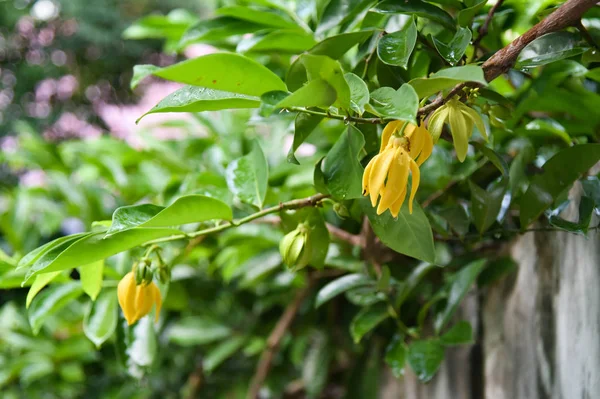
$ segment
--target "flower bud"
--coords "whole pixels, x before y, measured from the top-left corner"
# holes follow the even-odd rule
[[[336,214],[341,218],[343,219],[349,217],[350,215],[349,211],[348,211],[347,207],[340,203],[336,203],[333,205],[333,209]]]
[[[158,271],[158,279],[161,283],[166,284],[170,281],[171,276],[171,272],[169,268],[167,267],[160,267]]]
[[[292,231],[284,236],[280,243],[280,253],[283,259],[284,264],[292,271],[296,271],[308,265],[310,261],[310,250],[308,250],[308,232],[304,225],[299,225],[297,229]]]
[[[152,309],[153,305],[156,305],[156,321],[158,321],[162,300],[160,292],[158,288],[153,282],[138,284],[136,282],[137,270],[135,276],[133,272],[127,273],[120,281],[117,288],[117,292],[119,304],[129,325],[131,325],[149,313]]]

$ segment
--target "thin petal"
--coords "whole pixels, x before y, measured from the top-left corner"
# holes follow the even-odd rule
[[[363,173],[362,185],[362,189],[363,195],[367,195],[369,192],[369,188],[368,183],[375,159],[376,158],[372,158],[365,169]]]
[[[449,114],[449,121],[455,149],[458,158],[461,163],[465,160],[468,149],[468,135],[467,130],[468,128],[466,119],[462,113],[458,110],[453,110]]]
[[[437,143],[441,135],[444,124],[449,114],[449,110],[447,106],[443,106],[434,111],[430,118],[428,124],[428,129],[432,136],[434,144]]]
[[[385,127],[382,133],[380,149],[379,152],[382,153],[387,145],[392,134],[400,127],[401,121],[400,121],[394,120],[396,121],[389,122]]]
[[[411,137],[415,131],[416,127],[415,125],[411,123],[407,123],[407,125],[405,128],[403,133],[404,137],[411,138]]]
[[[394,150],[390,148],[386,150],[377,157],[371,171],[369,179],[369,191],[371,202],[373,207],[376,205],[378,196],[387,176],[390,165],[393,159]]]
[[[485,125],[482,118],[479,113],[478,113],[473,109],[465,105],[464,104],[462,108],[461,106],[461,112],[469,117],[477,127],[477,128],[480,132],[483,138],[487,141],[488,141],[488,136],[486,130]]]
[[[413,206],[413,202],[420,183],[420,171],[418,165],[411,158],[410,163],[410,167],[412,178],[411,187],[411,191],[409,201],[409,213],[412,214]]]
[[[406,197],[407,190],[406,187],[405,187],[396,201],[390,208],[390,212],[395,219],[397,217]]]
[[[156,308],[155,322],[158,322],[162,305],[162,297],[160,291],[157,286],[154,284],[152,285],[153,287],[154,295],[153,295]]]
[[[418,159],[416,161],[418,166],[422,165],[430,156],[433,150],[433,140],[430,133],[423,127],[419,127],[421,132],[419,133],[423,135],[423,147],[420,154]]]
[[[424,144],[425,136],[424,138],[420,129],[421,128],[417,128],[411,133],[410,142],[410,150],[409,154],[412,159],[417,159],[423,148]]]
[[[135,322],[135,303],[136,285],[135,278],[133,272],[129,272],[122,278],[118,285],[117,290],[118,301],[126,320],[129,326]]]
[[[380,214],[391,207],[394,202],[396,202],[401,193],[406,190],[406,186],[408,182],[409,166],[409,158],[404,150],[398,149],[391,164],[387,182],[382,194],[378,209],[378,214]]]

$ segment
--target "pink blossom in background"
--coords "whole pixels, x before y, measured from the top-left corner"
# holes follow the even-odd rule
[[[47,177],[45,172],[40,169],[34,170],[29,170],[19,177],[19,184],[24,187],[42,187],[46,186],[47,182]]]
[[[0,149],[2,152],[9,153],[14,153],[18,150],[19,146],[18,139],[14,136],[7,136],[1,139],[0,140]]]
[[[53,79],[49,78],[43,80],[36,85],[35,92],[35,102],[49,101],[56,92],[57,88],[57,82]]]
[[[51,128],[44,133],[44,138],[51,140],[70,138],[78,138],[87,139],[100,137],[103,131],[98,127],[91,124],[72,113],[66,112],[61,115]]]
[[[198,57],[216,52],[218,50],[214,47],[206,44],[193,44],[186,47],[184,51],[184,56],[189,59]]]
[[[57,85],[57,96],[59,100],[63,101],[67,100],[71,98],[78,88],[79,84],[75,76],[71,75],[65,75],[58,80]]]

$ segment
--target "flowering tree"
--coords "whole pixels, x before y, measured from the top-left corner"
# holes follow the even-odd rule
[[[380,370],[385,363],[399,379],[407,366],[425,383],[435,376],[447,348],[475,340],[471,324],[454,316],[463,298],[474,285],[482,287],[511,272],[515,264],[497,251],[503,241],[535,229],[560,229],[587,235],[593,210],[600,205],[598,177],[585,175],[600,160],[599,127],[598,11],[595,0],[541,3],[468,1],[300,1],[254,0],[219,7],[209,19],[195,19],[178,12],[144,17],[126,30],[126,38],[165,38],[165,50],[182,52],[199,43],[212,46],[204,54],[169,66],[139,65],[134,68],[132,88],[151,76],[183,85],[139,117],[148,120],[161,113],[187,113],[178,128],[193,131],[186,138],[162,142],[147,137],[136,152],[117,140],[102,139],[88,143],[65,143],[58,158],[85,184],[102,180],[116,203],[110,220],[89,219],[89,230],[57,238],[7,263],[17,264],[28,290],[29,323],[37,334],[51,316],[71,302],[85,303],[82,331],[98,347],[112,340],[131,376],[153,380],[154,391],[180,385],[189,397],[277,397],[282,394],[337,397],[340,388],[347,397],[376,398]],[[579,220],[564,220],[558,215],[573,184],[580,179],[586,192],[580,203]],[[178,370],[170,380],[159,374],[170,367]]]

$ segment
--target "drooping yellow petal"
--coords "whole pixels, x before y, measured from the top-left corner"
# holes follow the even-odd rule
[[[418,166],[422,165],[430,156],[433,150],[433,140],[430,133],[423,127],[419,126],[420,133],[423,137],[423,147],[419,156],[416,160]]]
[[[137,286],[136,298],[135,305],[136,306],[135,313],[135,321],[139,320],[150,312],[154,304],[153,295],[153,291],[151,287],[154,283],[151,283],[147,285],[141,285]]]
[[[392,205],[390,208],[390,212],[395,219],[397,217],[406,197],[407,190],[406,187],[405,187],[398,198]]]
[[[413,206],[413,202],[418,188],[420,183],[420,171],[418,165],[411,158],[410,163],[410,168],[412,177],[411,186],[411,191],[409,201],[409,213],[412,214]]]
[[[407,154],[404,150],[399,148],[394,155],[394,159],[390,167],[389,175],[378,206],[377,213],[380,214],[391,207],[394,202],[396,202],[401,193],[406,190],[406,186],[408,181],[409,167],[409,158]]]
[[[403,137],[411,138],[415,131],[417,127],[413,124],[411,123],[407,123],[407,125],[404,129],[403,135],[405,136]]]
[[[409,154],[412,159],[417,159],[423,148],[425,138],[422,134],[420,128],[415,128],[410,137],[410,150]]]
[[[368,184],[375,159],[376,158],[372,158],[365,169],[363,173],[362,186],[362,191],[363,195],[367,195],[369,192],[369,188]]]
[[[429,119],[428,124],[428,129],[432,136],[434,143],[437,143],[441,135],[443,128],[445,122],[448,117],[449,111],[448,106],[444,105],[433,112]]]
[[[133,272],[129,272],[121,279],[118,285],[117,290],[118,301],[126,320],[129,326],[135,322],[135,306],[136,286],[135,277]]]
[[[382,133],[380,149],[379,152],[382,153],[386,147],[393,133],[400,127],[402,122],[400,121],[395,120],[388,123],[385,127]]]
[[[155,322],[158,322],[162,305],[162,297],[159,288],[154,284],[152,284],[153,289],[154,293],[153,293],[155,305],[156,305],[156,309]]]
[[[481,116],[473,109],[461,103],[460,109],[463,114],[471,119],[485,140],[488,141],[488,136],[486,130],[485,125]]]
[[[449,121],[455,149],[458,158],[460,162],[464,161],[466,157],[468,149],[468,141],[469,133],[467,132],[468,124],[464,115],[457,109],[452,108],[449,113]]]
[[[377,204],[377,199],[384,184],[392,161],[395,150],[393,148],[389,148],[377,156],[371,171],[368,184],[369,186],[369,192],[372,205],[373,207]]]

